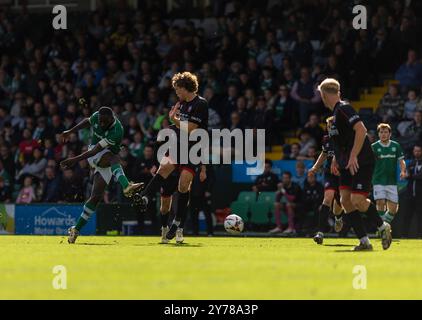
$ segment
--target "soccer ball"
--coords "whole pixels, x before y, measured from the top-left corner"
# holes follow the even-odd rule
[[[244,223],[242,219],[242,218],[235,214],[230,214],[232,215],[227,216],[224,222],[224,226],[226,231],[231,234],[239,234],[243,231],[244,227]]]

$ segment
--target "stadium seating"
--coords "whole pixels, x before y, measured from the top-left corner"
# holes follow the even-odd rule
[[[269,222],[269,215],[270,209],[273,205],[269,203],[263,202],[257,202],[251,204],[250,209],[251,213],[251,217],[250,222],[254,224],[268,224]]]
[[[245,222],[249,221],[249,209],[250,205],[247,203],[239,201],[235,201],[231,203],[230,208],[232,213],[237,215],[241,217]]]
[[[257,198],[256,192],[250,191],[243,191],[239,193],[237,200],[240,202],[242,202],[250,204],[256,202],[256,196]]]
[[[259,193],[257,201],[260,202],[269,204],[273,205],[275,201],[275,192],[263,192]]]

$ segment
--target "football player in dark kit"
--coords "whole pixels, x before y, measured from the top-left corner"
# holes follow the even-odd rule
[[[332,173],[340,176],[340,186],[341,204],[345,212],[349,217],[350,223],[360,241],[359,245],[354,248],[355,251],[369,250],[373,249],[368,237],[362,221],[361,213],[366,213],[370,221],[376,225],[381,236],[383,250],[389,249],[392,241],[391,230],[391,226],[382,220],[377,211],[376,207],[368,198],[371,188],[372,175],[374,170],[375,162],[375,158],[369,141],[367,135],[367,130],[360,118],[351,105],[340,99],[340,85],[338,81],[329,77],[323,81],[318,87],[323,101],[326,107],[333,111],[333,119],[329,134],[332,140],[334,148],[334,156],[332,160],[331,169]]]
[[[180,145],[180,130],[186,130],[190,134],[198,128],[207,130],[208,124],[208,103],[204,98],[197,95],[198,87],[198,81],[196,76],[189,72],[182,72],[173,76],[172,81],[172,85],[179,100],[172,108],[169,114],[170,119],[173,123],[178,139]],[[151,180],[143,191],[135,198],[141,209],[146,207],[149,201],[162,186],[165,181],[174,170],[179,169],[180,175],[178,182],[178,200],[175,218],[166,235],[166,239],[170,240],[175,237],[181,222],[186,220],[188,202],[190,188],[198,165],[189,162],[185,164],[180,163],[179,146],[178,148],[178,159],[171,159],[169,156],[161,160],[157,173]],[[181,125],[185,121],[186,125]],[[192,145],[189,141],[189,147]]]
[[[308,175],[315,175],[323,166],[324,176],[324,197],[323,202],[319,209],[318,224],[318,230],[313,239],[318,244],[322,244],[324,236],[323,232],[328,228],[328,216],[331,209],[335,217],[335,223],[334,228],[336,232],[340,232],[343,228],[342,209],[339,197],[339,177],[331,173],[331,163],[334,156],[334,149],[329,135],[325,135],[323,139],[322,152],[313,166],[308,172]],[[330,132],[333,116],[326,119],[327,127],[327,131]]]

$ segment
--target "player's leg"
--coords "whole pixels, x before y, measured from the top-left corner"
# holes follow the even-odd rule
[[[292,201],[289,201],[288,197],[290,196],[286,195],[287,201],[284,207],[287,215],[288,221],[288,228],[282,232],[284,233],[282,234],[292,234],[296,233],[295,224],[295,214],[297,211],[297,204]]]
[[[391,236],[391,229],[390,225],[382,220],[378,213],[375,205],[367,198],[370,191],[373,168],[373,166],[362,166],[359,170],[353,177],[353,187],[352,191],[351,200],[352,204],[357,208],[358,212],[366,214],[368,218],[377,228],[381,235],[383,249],[385,250],[388,249],[391,244],[392,239]]]
[[[398,191],[397,186],[392,185],[390,186],[386,186],[387,192],[387,205],[386,203],[387,210],[385,213],[382,218],[383,220],[390,224],[393,220],[398,211],[399,206],[398,201],[399,203],[398,195]]]
[[[162,238],[161,243],[168,243],[166,236],[169,230],[169,217],[172,205],[173,195],[176,192],[178,184],[178,175],[171,174],[164,180],[161,189],[161,203],[160,207],[161,219],[161,228]]]
[[[179,240],[177,242],[183,242],[183,231],[184,223],[186,219],[188,202],[189,202],[189,193],[193,178],[195,173],[194,169],[190,166],[183,166],[180,175],[178,189],[178,200],[176,214],[175,218],[171,227],[167,235],[167,239],[171,240],[175,237],[177,231]]]
[[[142,192],[140,192],[139,197],[136,197],[136,201],[142,211],[146,210],[148,203],[153,196],[157,193],[165,182],[165,181],[175,169],[177,165],[167,162],[165,163],[161,163],[159,169]]]
[[[127,178],[120,163],[120,159],[119,156],[114,154],[110,152],[106,152],[101,158],[97,164],[98,167],[102,168],[111,167],[111,171],[118,181],[123,188],[123,192],[126,197],[130,197],[136,191],[142,188],[143,183],[130,183]]]
[[[317,244],[322,244],[323,242],[324,232],[327,228],[328,224],[328,219],[330,210],[334,199],[335,191],[335,190],[328,188],[326,188],[324,193],[324,197],[323,202],[319,208],[318,221],[318,229],[316,234],[313,239]]]
[[[77,221],[76,225],[71,227],[69,231],[68,243],[74,243],[79,234],[81,230],[87,223],[89,219],[96,210],[99,203],[103,197],[107,184],[105,180],[101,176],[98,172],[94,174],[93,187],[90,198],[85,202],[82,214]]]
[[[282,196],[281,192],[277,192],[276,195],[274,206],[274,215],[276,226],[276,227],[270,230],[269,233],[277,233],[282,232],[281,215],[281,211],[282,205],[281,200],[282,202]]]
[[[374,185],[373,188],[373,196],[376,203],[376,207],[378,212],[381,217],[385,215],[386,209],[386,201],[387,197],[386,190],[386,186],[380,185]]]
[[[348,170],[341,170],[339,191],[340,189],[340,201],[346,215],[348,216],[350,224],[354,230],[355,233],[360,242],[359,245],[353,249],[357,251],[366,250],[372,250],[372,246],[367,235],[360,212],[356,208],[352,202],[351,198],[352,194],[352,176]]]
[[[162,195],[161,194],[160,201],[160,207],[161,227],[161,243],[168,243],[168,241],[166,238],[167,233],[169,229],[168,225],[170,212],[172,203],[172,196]]]
[[[341,206],[340,199],[340,194],[338,190],[336,190],[332,207],[332,211],[335,219],[335,223],[334,228],[336,232],[341,232],[343,228],[344,224],[343,219],[343,207]]]

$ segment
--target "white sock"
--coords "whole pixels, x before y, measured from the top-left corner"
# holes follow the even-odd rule
[[[379,231],[383,231],[386,227],[387,225],[385,221],[384,221],[382,225],[382,227],[381,225],[378,229]]]
[[[181,222],[182,221],[178,221],[174,220],[173,223],[174,224],[178,227],[179,227],[179,226]]]
[[[368,237],[366,236],[365,236],[361,238],[360,241],[360,242],[364,244],[368,244],[369,246],[370,242],[370,241]]]

